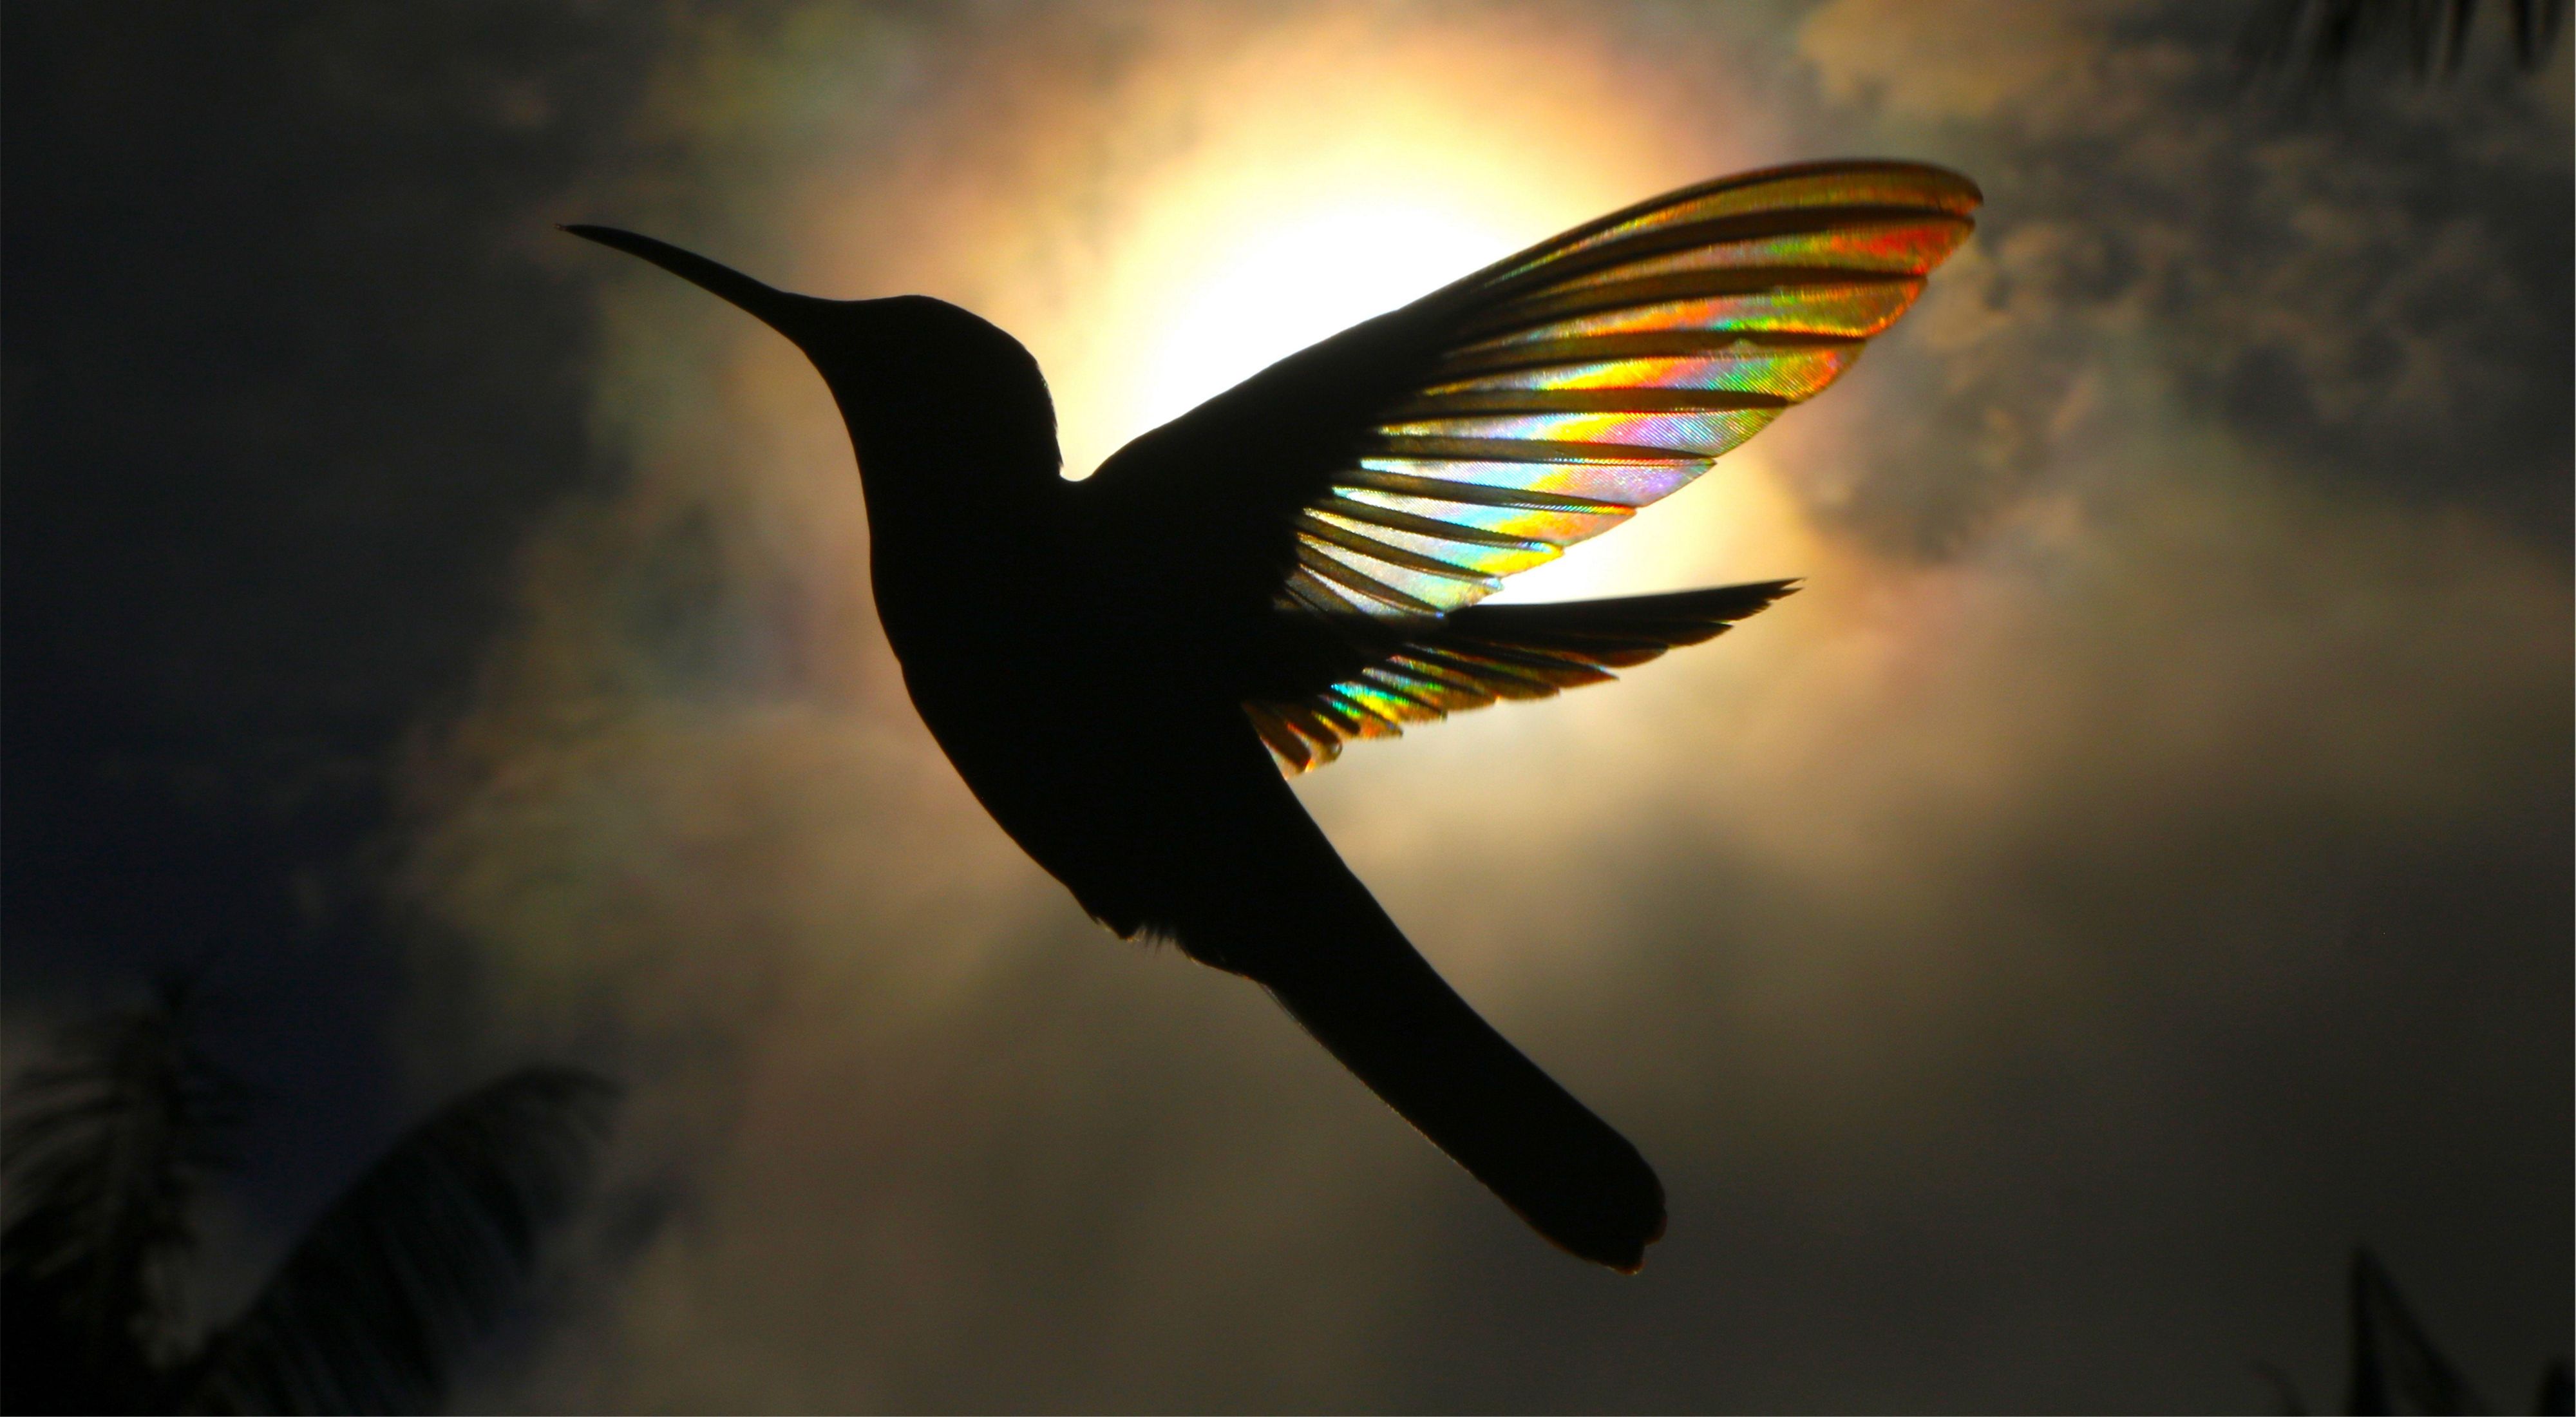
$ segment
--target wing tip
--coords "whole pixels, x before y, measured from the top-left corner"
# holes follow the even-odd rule
[[[1716,187],[1750,186],[1769,181],[1839,173],[1902,173],[1931,180],[1929,185],[1946,190],[1952,201],[1937,204],[1962,216],[1982,206],[1986,198],[1979,183],[1955,169],[1911,158],[1870,158],[1826,159],[1779,165],[1720,180]]]
[[[1805,160],[1754,169],[1683,187],[1648,199],[1567,234],[1606,230],[1658,210],[1728,192],[1780,182],[1835,175],[1900,174],[1926,180],[1926,186],[1938,190],[1946,200],[1936,198],[1930,205],[1963,218],[1983,205],[1986,198],[1979,183],[1954,169],[1914,159],[1872,157]]]

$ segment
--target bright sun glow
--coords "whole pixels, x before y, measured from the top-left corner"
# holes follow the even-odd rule
[[[1175,181],[1159,189],[1127,223],[1083,323],[1083,352],[1060,363],[1067,373],[1058,391],[1069,472],[1081,477],[1124,441],[1174,418],[1279,359],[1496,261],[1549,232],[1552,214],[1534,214],[1527,199],[1472,183],[1437,184],[1399,177],[1363,157],[1341,154],[1311,159],[1300,172],[1252,161],[1222,177]]]
[[[1042,150],[1016,169],[1040,178],[1033,192],[1000,204],[983,187],[998,169],[958,166],[975,178],[939,200],[964,212],[1008,211],[1006,221],[959,220],[965,239],[922,252],[917,288],[948,292],[1024,339],[1049,376],[1067,476],[1089,477],[1115,450],[1298,351],[1430,293],[1575,224],[1724,165],[1709,155],[1671,162],[1661,127],[1630,111],[1608,79],[1523,34],[1461,49],[1454,30],[1414,33],[1360,15],[1269,33],[1241,49],[1190,51],[1187,64],[1145,74],[1108,110],[1087,90],[1060,100],[1128,116],[1080,144]],[[1787,558],[1762,553],[1785,529],[1757,487],[1703,492],[1508,584],[1517,598],[1614,594],[1766,572]],[[874,210],[838,214],[843,230],[882,230]],[[1728,472],[1759,475],[1739,453]]]
[[[1511,252],[1514,243],[1493,225],[1459,209],[1395,197],[1310,210],[1241,243],[1211,252],[1207,266],[1178,280],[1163,336],[1144,364],[1131,417],[1139,427],[1158,426],[1279,359],[1373,315],[1392,309]]]
[[[1346,192],[1250,190],[1242,201],[1181,203],[1142,222],[1148,254],[1133,267],[1154,277],[1126,285],[1130,300],[1102,336],[1133,351],[1097,361],[1124,376],[1067,399],[1069,422],[1116,429],[1114,440],[1090,455],[1070,437],[1068,468],[1086,475],[1116,442],[1177,417],[1284,357],[1512,254],[1553,223],[1532,220],[1502,193],[1436,192],[1341,179]],[[1776,554],[1801,538],[1797,519],[1750,449],[1729,458],[1725,472],[1685,491],[1668,515],[1643,519],[1506,583],[1505,598],[1549,600],[1704,584],[1798,563]]]

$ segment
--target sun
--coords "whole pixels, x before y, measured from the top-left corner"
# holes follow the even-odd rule
[[[905,284],[958,298],[1023,339],[1044,369],[1055,404],[1065,477],[1084,480],[1121,447],[1294,353],[1448,285],[1578,223],[1719,169],[1717,156],[1681,152],[1617,84],[1617,66],[1585,62],[1545,34],[1386,23],[1354,14],[1264,30],[1253,39],[1184,43],[1125,74],[1109,99],[1089,88],[1029,96],[1030,109],[1069,126],[1012,146],[1009,162],[942,166],[940,204],[960,214],[943,239],[910,255],[925,271]],[[1615,594],[1695,575],[1734,544],[1687,515],[1646,535],[1633,526],[1512,582],[1511,595]]]
[[[1267,165],[1235,181],[1175,183],[1138,213],[1125,234],[1124,261],[1101,286],[1094,356],[1072,367],[1108,375],[1070,379],[1064,400],[1067,475],[1082,478],[1126,439],[1174,419],[1279,360],[1513,254],[1567,221],[1544,207],[1550,195],[1505,182],[1433,182],[1327,156],[1298,171]],[[1512,580],[1503,594],[1512,599],[1578,598],[1704,583],[1781,561],[1780,551],[1803,538],[1757,452],[1737,451],[1717,486],[1688,489],[1676,514],[1648,518]]]
[[[1130,277],[1107,288],[1125,296],[1098,326],[1109,345],[1087,367],[1117,374],[1067,390],[1067,473],[1080,478],[1126,439],[1175,418],[1289,355],[1509,256],[1548,232],[1553,215],[1531,213],[1531,195],[1504,185],[1435,184],[1345,167],[1303,182],[1277,174],[1213,192],[1181,186],[1168,206],[1142,213],[1130,233]],[[1503,594],[1511,599],[1564,599],[1707,583],[1780,562],[1787,546],[1804,541],[1788,503],[1762,470],[1760,453],[1741,449],[1730,457],[1726,476],[1683,493],[1681,514],[1640,519],[1608,539],[1513,578]]]
[[[1160,336],[1139,369],[1129,416],[1147,428],[1167,421],[1285,356],[1377,314],[1398,307],[1510,252],[1513,242],[1491,215],[1400,194],[1311,208],[1211,252],[1204,266],[1176,282]]]
[[[1068,366],[1073,377],[1061,391],[1068,475],[1082,477],[1125,440],[1170,420],[1280,359],[1373,316],[1394,309],[1513,252],[1540,227],[1507,192],[1402,180],[1360,164],[1319,162],[1300,174],[1271,168],[1259,178],[1170,184],[1133,216],[1092,308],[1088,356]]]

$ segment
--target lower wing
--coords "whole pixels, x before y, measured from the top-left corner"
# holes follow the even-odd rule
[[[1705,642],[1796,589],[1795,581],[1776,581],[1664,594],[1548,604],[1470,606],[1442,617],[1409,622],[1338,616],[1342,654],[1326,657],[1315,688],[1301,695],[1247,701],[1244,711],[1287,772],[1296,773],[1334,760],[1348,739],[1398,737],[1404,728],[1503,700],[1547,698],[1566,688],[1611,681],[1614,670],[1646,663],[1676,646]]]

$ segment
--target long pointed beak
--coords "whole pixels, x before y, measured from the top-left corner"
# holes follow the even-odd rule
[[[714,261],[656,239],[610,227],[576,224],[559,227],[568,233],[641,258],[687,280],[751,314],[801,346],[810,308],[824,302],[776,289]]]

